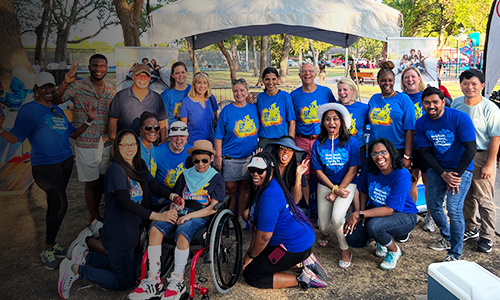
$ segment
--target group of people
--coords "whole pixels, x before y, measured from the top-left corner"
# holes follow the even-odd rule
[[[393,62],[382,61],[377,77],[380,93],[373,95],[367,105],[361,102],[354,82],[346,77],[338,81],[338,101],[329,88],[314,83],[318,71],[307,62],[298,70],[302,85],[290,93],[278,89],[279,73],[274,67],[266,68],[261,76],[265,89],[254,101],[248,92],[248,84],[243,78],[231,81],[234,101],[220,111],[211,90],[209,75],[203,72],[194,74],[192,84],[187,83],[188,70],[183,62],[172,64],[169,87],[160,95],[148,89],[152,72],[149,66],[140,63],[132,68],[133,86],[118,92],[104,80],[107,70],[107,58],[97,53],[89,59],[90,77],[77,81],[75,65],[71,68],[57,90],[52,75],[42,72],[35,77],[35,101],[22,106],[11,133],[0,128],[0,136],[12,143],[28,138],[32,146],[32,170],[35,181],[47,194],[48,207],[45,246],[40,256],[46,267],[59,270],[58,292],[65,300],[75,279],[83,278],[110,289],[126,290],[134,286],[136,270],[140,262],[139,243],[141,228],[151,221],[148,245],[148,275],[129,295],[129,299],[147,299],[160,295],[164,299],[178,299],[185,292],[184,275],[191,239],[196,231],[205,226],[217,203],[230,196],[228,207],[236,214],[242,227],[249,224],[253,238],[243,260],[243,277],[248,284],[259,288],[324,287],[328,286],[328,275],[312,252],[313,245],[326,246],[334,234],[340,248],[339,267],[345,269],[351,266],[353,257],[349,247],[360,248],[376,242],[375,255],[384,259],[379,266],[385,270],[394,270],[401,255],[400,243],[406,242],[417,222],[417,182],[421,176],[425,185],[428,212],[424,229],[434,232],[436,223],[443,237],[429,245],[430,249],[448,251],[443,261],[460,260],[463,241],[479,237],[477,251],[491,252],[495,229],[494,184],[496,158],[500,143],[500,109],[479,94],[484,87],[484,76],[480,71],[471,69],[460,74],[460,85],[465,96],[454,99],[451,108],[445,106],[445,97],[439,89],[425,86],[417,66],[403,69],[401,92],[394,90],[395,75]],[[74,138],[78,179],[85,183],[85,199],[89,212],[88,225],[66,251],[55,240],[68,205],[66,190],[74,160],[68,137]],[[165,289],[160,273],[163,236],[175,234],[174,268]],[[317,181],[317,213],[320,236],[316,241],[313,226],[308,217],[311,178]],[[69,100],[75,104],[74,121],[70,123],[56,104]],[[102,193],[105,200],[104,217],[100,216],[99,205]],[[298,275],[287,270],[299,266]],[[445,197],[449,223],[443,209]],[[478,207],[481,221],[475,218]],[[160,212],[166,204],[171,207]]]

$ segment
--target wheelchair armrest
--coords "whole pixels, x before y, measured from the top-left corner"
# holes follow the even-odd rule
[[[223,202],[219,202],[214,206],[213,210],[217,211],[226,204],[230,200],[230,196],[228,194],[224,199],[224,201]]]

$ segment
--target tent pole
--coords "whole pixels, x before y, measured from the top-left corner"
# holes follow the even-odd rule
[[[195,74],[196,73],[195,70],[196,63],[195,48],[195,38],[196,38],[193,34],[192,38],[193,37],[192,49],[193,63],[193,78]]]
[[[348,75],[348,48],[349,50],[348,41],[348,34],[346,34],[345,39],[345,76],[347,79]]]

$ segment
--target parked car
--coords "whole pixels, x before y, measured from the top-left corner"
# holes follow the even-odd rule
[[[296,67],[300,66],[297,64],[299,63],[291,59],[288,59],[288,66],[292,67]]]

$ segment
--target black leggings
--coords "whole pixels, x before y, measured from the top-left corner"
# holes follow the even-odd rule
[[[284,271],[289,269],[295,265],[307,259],[312,252],[312,247],[302,252],[297,253],[289,252],[287,251],[281,259],[273,265],[268,257],[278,246],[267,246],[259,255],[248,264],[243,273],[245,281],[251,286],[264,289],[273,289],[273,276],[275,273]]]
[[[47,165],[40,165],[32,166],[32,172],[34,179],[38,186],[46,192],[48,204],[46,218],[46,244],[51,245],[55,244],[55,240],[60,227],[68,207],[68,202],[66,193],[66,189],[72,172],[74,160],[73,155],[67,159],[59,163]]]

